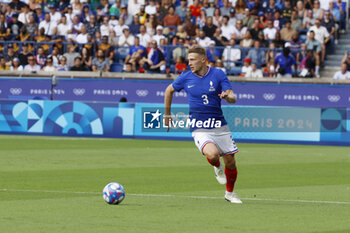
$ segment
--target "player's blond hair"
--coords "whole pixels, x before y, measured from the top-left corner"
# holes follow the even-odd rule
[[[196,53],[203,56],[206,56],[206,50],[202,47],[198,45],[194,45],[188,50],[188,54],[192,53]]]

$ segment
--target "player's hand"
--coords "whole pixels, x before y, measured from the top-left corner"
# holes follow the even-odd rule
[[[218,95],[220,98],[221,99],[225,99],[228,95],[228,93],[223,91],[220,95],[219,93]]]
[[[172,124],[172,119],[170,115],[164,115],[164,118],[163,118],[165,126],[167,126],[167,132],[169,132],[170,128],[170,127]]]

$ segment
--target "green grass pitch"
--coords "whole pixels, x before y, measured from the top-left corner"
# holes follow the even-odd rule
[[[232,204],[223,200],[225,187],[217,183],[212,169],[192,142],[144,140],[71,138],[15,136],[1,135],[0,143],[0,233],[24,232],[29,233],[86,233],[117,232],[156,233],[160,232],[189,233],[253,232],[260,233],[350,233],[350,148],[342,147],[254,144],[237,143],[240,151],[237,155],[239,177],[235,189],[244,202],[242,205]],[[120,182],[126,190],[126,197],[120,206],[107,205],[102,199],[102,188],[111,181]]]

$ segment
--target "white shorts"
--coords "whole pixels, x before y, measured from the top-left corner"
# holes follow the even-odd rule
[[[232,139],[232,135],[227,125],[224,126],[220,128],[210,129],[202,129],[196,130],[192,132],[192,136],[196,145],[203,155],[203,148],[209,143],[214,143],[217,147],[219,151],[219,155],[221,156],[226,155],[230,155],[234,154],[238,152],[238,149],[236,145],[234,140]]]

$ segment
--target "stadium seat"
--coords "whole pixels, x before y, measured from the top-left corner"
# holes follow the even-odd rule
[[[110,72],[122,72],[123,70],[123,64],[119,63],[113,63],[110,67]]]

